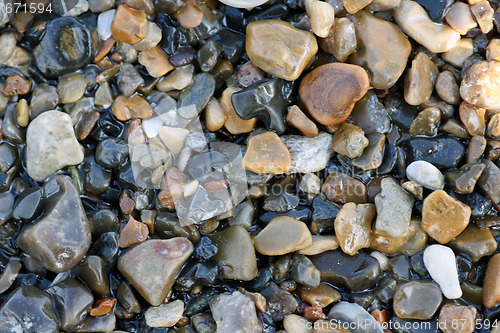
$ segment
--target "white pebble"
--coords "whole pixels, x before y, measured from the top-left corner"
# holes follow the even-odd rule
[[[389,261],[386,255],[378,251],[374,251],[370,253],[370,257],[371,256],[377,260],[382,271],[384,271],[388,269],[389,267]]]
[[[111,24],[114,18],[116,10],[110,10],[99,14],[97,22],[97,30],[99,37],[102,41],[106,40],[112,36],[111,28]]]
[[[414,161],[407,167],[406,172],[408,179],[413,181],[417,183],[426,188],[434,190],[439,190],[444,188],[444,177],[440,170],[432,164],[428,162],[424,161]]]
[[[159,128],[163,125],[163,121],[158,117],[151,117],[153,118],[146,119],[142,121],[142,125],[144,132],[148,138],[152,138],[157,136],[159,133]]]
[[[462,297],[462,292],[459,281],[458,276],[456,260],[454,252],[448,247],[436,244],[427,247],[424,252],[423,258],[424,264],[432,279],[439,285],[444,296],[449,299],[456,299]]]

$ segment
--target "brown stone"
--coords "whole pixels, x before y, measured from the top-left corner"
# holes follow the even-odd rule
[[[478,24],[484,34],[489,33],[493,28],[493,21],[494,11],[491,6],[489,0],[468,0],[469,5],[470,9]]]
[[[407,236],[401,237],[389,237],[378,233],[375,228],[372,233],[370,248],[380,251],[388,255],[395,255],[393,254],[403,253],[411,256],[424,249],[427,245],[428,237],[424,230],[422,230],[420,221],[412,220],[410,224],[410,228]]]
[[[316,39],[312,33],[295,28],[290,23],[277,20],[257,20],[247,25],[246,32],[246,50],[249,57],[253,64],[268,73],[277,77],[287,80],[292,81],[297,79],[308,64],[312,61],[318,50]]]
[[[466,163],[468,164],[472,164],[480,162],[482,156],[485,150],[487,145],[487,141],[483,136],[475,135],[470,139],[467,154],[467,158]]]
[[[24,78],[17,74],[13,74],[8,76],[6,80],[2,89],[2,93],[6,96],[24,95],[30,92],[32,84],[30,80]]]
[[[100,115],[101,114],[97,111],[91,111],[83,116],[77,124],[75,128],[78,140],[84,140],[90,133],[99,119]]]
[[[449,133],[459,138],[465,139],[469,139],[470,137],[467,130],[463,124],[459,121],[455,119],[449,119],[441,126],[440,130],[444,132]]]
[[[359,126],[351,124],[346,122],[342,124],[340,128],[334,132],[332,143],[332,149],[336,152],[341,155],[346,156],[351,159],[358,157],[369,144],[369,140],[365,137],[364,132]]]
[[[462,81],[460,89],[461,98],[468,103],[480,108],[491,109],[500,108],[500,62],[492,61],[481,61],[470,67]]]
[[[123,4],[118,4],[115,15],[111,25],[111,30],[115,38],[120,41],[129,44],[135,44],[142,40],[146,36],[147,28],[147,16],[145,12],[131,8]]]
[[[111,50],[115,44],[117,39],[112,36],[106,40],[101,42],[99,48],[95,57],[93,61],[95,63],[99,63]]]
[[[203,12],[198,5],[194,0],[186,0],[180,9],[173,15],[178,21],[181,26],[186,29],[192,29],[198,27],[201,23],[203,19]]]
[[[419,52],[412,61],[412,65],[405,77],[404,96],[406,102],[411,105],[419,105],[429,100],[434,89],[434,84],[439,73],[439,71],[437,67],[425,52]]]
[[[447,70],[442,72],[437,76],[435,84],[436,91],[439,97],[444,101],[449,104],[456,105],[460,104],[461,99],[459,86],[457,82],[454,74],[450,71]]]
[[[282,255],[303,249],[310,245],[312,242],[312,236],[306,224],[302,222],[286,216],[281,216],[273,218],[264,228],[253,239],[255,249],[260,253],[266,255]]]
[[[377,89],[387,89],[393,86],[406,68],[407,61],[411,51],[411,45],[408,39],[399,29],[395,24],[379,18],[364,10],[362,10],[354,15],[353,19],[356,29],[356,36],[358,40],[358,49],[348,58],[349,62],[362,66],[369,72],[371,86]]]
[[[223,127],[226,120],[226,115],[223,110],[221,105],[215,98],[211,98],[205,108],[205,120],[207,128],[209,131],[213,132],[217,131]]]
[[[440,243],[445,244],[449,242],[463,231],[468,226],[471,213],[471,208],[456,199],[455,199],[442,190],[438,190],[433,192],[424,199],[422,215],[422,227],[428,235]]]
[[[242,163],[244,169],[257,173],[263,173],[280,174],[287,173],[291,168],[291,156],[288,149],[278,135],[273,132],[268,132],[253,136],[249,140],[246,152],[243,158]]]
[[[419,113],[412,122],[409,130],[409,134],[413,136],[435,136],[438,132],[441,120],[441,111],[436,107],[428,107]]]
[[[169,167],[165,172],[163,176],[163,188],[158,194],[156,199],[158,207],[165,208],[169,210],[175,210],[175,203],[182,198],[183,194],[183,186],[186,181],[185,175],[176,167]]]
[[[158,78],[166,74],[174,69],[175,67],[171,65],[166,56],[164,52],[157,46],[155,46],[139,53],[138,62],[145,67],[151,77]]]
[[[122,213],[126,215],[130,215],[133,211],[135,207],[135,203],[130,195],[127,191],[122,191],[122,192],[119,197],[119,206]]]
[[[256,82],[260,80],[265,77],[265,72],[256,66],[250,61],[241,66],[238,72],[238,81],[242,86],[247,87]]]
[[[305,307],[304,310],[303,314],[305,319],[311,322],[314,322],[318,320],[322,320],[326,319],[326,315],[323,312],[322,308],[320,307]]]
[[[352,256],[356,254],[359,249],[370,247],[370,242],[371,226],[376,214],[376,209],[374,204],[357,204],[350,202],[344,205],[338,213],[335,219],[334,226],[336,235],[340,246],[344,252]]]
[[[500,113],[495,113],[490,119],[488,123],[488,125],[486,133],[489,138],[496,139],[500,139]]]
[[[349,202],[358,203],[367,203],[367,188],[364,183],[346,174],[339,172],[332,172],[326,179],[321,190],[329,200],[345,204]]]
[[[375,309],[370,313],[381,325],[386,324],[389,322],[392,316],[390,312],[384,309],[384,310]]]
[[[257,121],[257,118],[252,118],[248,120],[244,120],[239,117],[236,113],[232,104],[231,99],[232,94],[240,90],[239,88],[231,87],[227,87],[223,92],[219,103],[223,106],[223,110],[226,116],[226,120],[223,126],[232,134],[239,134],[248,133],[252,131]]]
[[[96,317],[97,316],[101,316],[109,313],[112,309],[116,303],[117,299],[115,298],[110,297],[106,297],[100,299],[96,301],[90,311],[90,316]]]
[[[357,167],[365,171],[368,170],[372,170],[378,168],[382,164],[383,160],[383,153],[385,141],[386,138],[384,134],[378,133],[372,133],[367,135],[369,142],[368,146],[364,149],[362,154],[356,158],[352,160],[352,165]]]
[[[299,130],[304,136],[309,137],[316,137],[318,134],[318,129],[315,123],[308,118],[298,106],[294,105],[290,107],[290,108],[287,114],[286,120],[289,125]]]
[[[445,304],[441,309],[439,316],[439,328],[445,333],[470,333],[474,332],[476,325],[476,320],[477,310],[475,307],[471,306],[448,304]]]
[[[333,125],[343,122],[350,115],[355,103],[363,97],[368,90],[370,85],[368,76],[365,70],[359,66],[341,63],[331,63],[318,67],[304,77],[300,83],[299,94],[301,100],[312,117],[320,123],[324,125]]]
[[[336,290],[327,284],[322,283],[317,287],[313,287],[299,286],[298,291],[301,298],[313,306],[317,306],[323,308],[333,303],[338,302],[341,298],[341,294]]]
[[[341,62],[345,62],[349,56],[356,50],[357,44],[355,27],[352,21],[348,17],[343,17],[336,20],[327,37],[319,39],[320,46],[324,51],[332,54]]]
[[[368,5],[373,1],[371,0],[342,0],[345,10],[350,14],[354,14],[356,13]]]
[[[459,32],[460,34],[465,35],[471,29],[477,26],[477,24],[473,17],[468,5],[462,2],[455,2],[450,8],[446,16],[446,21],[450,27]]]
[[[139,95],[134,95],[128,98],[121,95],[116,98],[112,106],[112,110],[115,116],[118,120],[125,121],[135,118],[145,119],[149,118],[153,116],[153,109],[149,103],[145,99]]]
[[[459,110],[460,119],[465,126],[469,134],[473,136],[474,135],[484,136],[486,124],[485,126],[485,117],[486,109],[482,108],[476,107],[463,101],[460,105]]]
[[[492,255],[497,248],[497,243],[490,229],[488,228],[481,228],[474,224],[469,224],[469,226],[450,242],[450,246],[457,250],[458,252],[467,254],[471,258],[473,262],[478,262],[482,257]]]
[[[491,308],[497,305],[500,301],[500,254],[496,254],[489,260],[483,284],[483,303],[487,308]]]
[[[495,160],[499,158],[500,158],[500,141],[491,140],[487,142],[487,153],[486,157],[491,160]]]
[[[120,248],[126,248],[146,240],[149,234],[149,230],[147,226],[143,223],[136,220],[132,217],[130,217],[128,222],[121,232],[119,237],[118,244]]]
[[[495,38],[491,40],[490,41],[486,50],[486,58],[487,60],[491,60],[500,61],[500,39]]]

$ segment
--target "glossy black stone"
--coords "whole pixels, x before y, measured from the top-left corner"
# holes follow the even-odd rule
[[[209,40],[205,45],[198,50],[196,58],[197,58],[198,64],[200,68],[203,72],[209,72],[213,69],[216,64],[222,49],[221,45],[213,40]]]
[[[284,191],[277,195],[270,194],[266,197],[262,208],[267,211],[273,212],[277,212],[282,213],[290,211],[297,207],[299,204],[299,197],[296,195],[291,193]]]
[[[468,194],[458,194],[450,190],[450,195],[467,205],[471,208],[471,217],[476,218],[485,216],[490,210],[493,204],[491,200],[477,192],[473,192]]]
[[[16,147],[12,145],[7,142],[4,142],[0,144],[0,172],[2,173],[6,173],[16,162],[18,158],[18,151]]]
[[[96,242],[96,254],[102,258],[105,267],[108,272],[115,266],[117,262],[120,249],[118,243],[119,235],[115,232],[107,232],[100,235]]]
[[[268,212],[266,212],[262,214],[258,217],[260,222],[264,223],[265,224],[269,223],[272,219],[278,216],[287,216],[300,221],[305,222],[310,222],[312,218],[312,211],[308,208],[299,206],[294,209],[284,213]]]
[[[229,28],[233,30],[241,33],[245,33],[245,29],[247,22],[246,23],[246,18],[244,16],[244,10],[230,6],[226,6],[225,9],[223,23]]]
[[[235,93],[231,97],[231,101],[237,115],[243,119],[247,120],[256,117],[262,121],[268,130],[274,131],[278,134],[282,134],[286,130],[287,126],[285,122],[285,114],[287,106],[282,94],[282,80],[276,79],[263,79]]]
[[[43,188],[39,187],[34,187],[25,190],[17,197],[14,205],[13,216],[16,219],[29,220],[33,219],[39,215],[43,206],[44,198],[44,192]]]
[[[245,50],[244,48],[245,44],[245,35],[233,31],[227,28],[222,28],[216,33],[210,37],[210,39],[222,46],[221,54],[224,58],[228,60],[232,63],[238,62]]]
[[[315,267],[319,269],[321,273],[321,281],[343,286],[352,291],[359,291],[374,287],[381,273],[377,259],[367,254],[362,252],[352,256],[347,255],[340,250],[328,251],[318,255],[312,256],[310,258]]]
[[[410,105],[405,102],[403,98],[395,94],[395,95],[390,94],[384,99],[384,104],[393,123],[405,130],[408,131],[412,122],[419,112],[419,109],[415,106]]]
[[[311,227],[311,232],[314,234],[320,234],[333,229],[334,225],[334,220],[338,213],[340,209],[340,207],[332,202],[323,199],[318,196],[313,199],[313,211]]]
[[[218,267],[216,263],[211,261],[199,262],[193,260],[187,263],[183,268],[176,279],[176,285],[182,288],[186,288],[188,290],[196,285],[205,286],[212,286],[217,278],[219,271]]]
[[[252,280],[247,283],[246,288],[248,290],[254,292],[259,292],[265,288],[266,288],[269,283],[270,282],[272,277],[272,273],[270,269],[266,267],[264,267],[259,269],[257,276]]]
[[[119,139],[113,139],[109,138],[102,141],[97,145],[95,153],[95,159],[97,163],[104,168],[110,169],[119,167],[123,165],[126,161],[128,157],[129,153],[129,148],[127,142],[123,140]]]
[[[85,190],[91,193],[98,194],[105,192],[111,184],[112,172],[109,170],[105,169],[96,163],[93,155],[89,155],[85,160],[81,166],[81,171],[83,174],[83,185]]]
[[[218,250],[217,245],[213,244],[210,238],[205,236],[202,236],[198,242],[193,252],[193,256],[198,259],[201,260],[207,260],[211,258],[216,254],[217,254]]]
[[[92,233],[97,234],[102,234],[108,232],[113,232],[117,230],[118,226],[118,218],[112,210],[108,209],[100,209],[93,213],[89,218],[90,224],[91,222]]]
[[[284,319],[288,314],[293,313],[297,309],[298,303],[291,293],[287,291],[282,289],[275,283],[271,282],[265,289],[260,292],[261,295],[264,296],[267,301],[267,311],[271,316],[274,321],[279,321]]]
[[[261,8],[257,8],[251,11],[247,17],[248,23],[259,20],[268,19],[276,19],[280,20],[286,19],[290,12],[290,8],[283,3],[275,3],[275,4]]]
[[[401,282],[401,281],[405,282],[410,280],[410,262],[407,256],[403,255],[399,255],[394,257],[389,260],[389,267],[395,279]]]
[[[89,136],[98,142],[102,141],[108,138],[116,138],[121,136],[124,132],[125,124],[117,120],[114,116],[112,112],[108,111],[104,112],[101,112],[97,123]]]
[[[191,316],[204,311],[208,309],[210,300],[219,293],[216,290],[209,288],[203,290],[198,294],[188,300],[186,304],[184,314],[187,316]]]
[[[431,19],[436,22],[442,22],[449,8],[454,1],[452,0],[416,0],[416,2],[426,9]]]
[[[395,279],[388,277],[382,277],[378,283],[376,289],[375,287],[374,293],[375,297],[385,304],[389,303],[393,298],[393,296],[396,290],[397,285],[397,281]]]
[[[436,138],[429,139],[427,138],[415,138],[408,141],[406,143],[407,160],[408,164],[414,161],[419,160],[427,161],[437,167],[443,169],[454,168],[458,166],[465,154],[465,146],[453,137],[449,136],[443,136]]]
[[[73,72],[91,62],[97,50],[99,40],[95,28],[86,22],[73,17],[61,17],[49,22],[46,27],[45,32],[40,43],[33,51],[33,58],[35,65],[44,76],[53,77]]]
[[[163,14],[159,14],[155,19],[155,23],[159,25],[162,30],[162,38],[159,45],[168,55],[172,55],[179,47],[183,45],[187,46],[189,42],[187,30],[179,26],[177,22],[172,20],[172,18],[168,15]],[[173,4],[175,8],[175,1],[172,1],[172,3],[166,4],[167,7]],[[163,2],[169,2],[168,0]],[[178,8],[173,11],[175,12]]]

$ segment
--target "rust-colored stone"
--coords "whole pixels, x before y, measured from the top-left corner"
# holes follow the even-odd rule
[[[174,16],[178,21],[181,26],[186,29],[190,29],[195,28],[200,25],[203,19],[203,12],[198,5],[194,0],[186,0],[183,5],[174,15]]]
[[[111,50],[115,44],[117,39],[112,36],[106,40],[100,43],[100,45],[96,55],[93,61],[95,63],[99,63]]]
[[[100,316],[108,314],[112,309],[116,303],[117,299],[115,298],[110,297],[106,297],[100,299],[95,302],[91,310],[90,311],[90,316]]]
[[[121,95],[115,99],[112,108],[112,110],[115,116],[118,120],[125,121],[135,118],[146,119],[152,117],[154,112],[152,107],[144,98],[139,95],[134,95],[128,98]]]
[[[24,95],[28,93],[31,89],[32,84],[30,80],[24,78],[17,74],[13,74],[8,76],[4,85],[2,89],[2,93],[6,96]]]
[[[292,126],[299,130],[304,136],[309,137],[316,137],[318,134],[318,129],[315,123],[308,118],[298,106],[294,105],[289,109],[286,119],[287,123]]]
[[[146,36],[147,28],[147,16],[145,12],[131,8],[123,4],[118,4],[115,15],[111,25],[111,30],[113,34],[119,41],[130,44],[135,44],[142,40]]]
[[[133,217],[130,217],[128,222],[121,232],[119,237],[118,244],[120,248],[126,248],[136,244],[144,241],[148,238],[149,232],[147,225],[134,219]]]
[[[497,305],[500,301],[500,254],[496,254],[489,260],[486,273],[483,284],[483,303],[487,308],[491,308]]]

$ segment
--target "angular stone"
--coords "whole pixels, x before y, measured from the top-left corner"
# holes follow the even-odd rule
[[[415,138],[408,141],[406,145],[407,149],[407,160],[410,161],[421,160],[426,161],[441,169],[453,168],[457,167],[465,155],[465,149],[464,145],[454,138],[450,136],[445,136],[432,139],[424,138]]]
[[[346,17],[337,19],[332,29],[330,29],[330,33],[324,38],[319,40],[319,44],[324,51],[332,54],[341,62],[345,62],[349,56],[356,50],[357,44],[355,27],[352,21]]]
[[[326,251],[338,249],[339,245],[337,240],[338,239],[334,236],[312,235],[312,244],[307,247],[297,252],[308,256],[322,253]]]
[[[500,188],[500,168],[496,166],[493,162],[487,159],[483,159],[482,161],[486,166],[477,184],[478,184],[481,189],[493,202],[496,205],[500,203],[500,191],[497,190]]]
[[[411,51],[411,45],[408,39],[398,28],[395,24],[379,18],[364,10],[355,14],[353,19],[356,29],[356,36],[358,39],[358,50],[350,56],[349,61],[353,63],[364,67],[369,73],[371,86],[377,89],[387,89],[393,86],[406,68],[406,64]]]
[[[456,105],[460,104],[461,98],[459,90],[459,86],[453,72],[447,70],[439,73],[436,79],[435,85],[436,91],[439,97],[445,102],[449,104]]]
[[[111,25],[111,31],[116,39],[127,44],[135,44],[141,41],[146,36],[147,28],[147,16],[145,12],[131,8],[123,4],[118,4],[115,15]]]
[[[337,172],[332,172],[326,179],[322,187],[322,191],[326,196],[328,200],[344,204],[349,202],[358,203],[367,203],[367,187],[360,181],[343,173]]]
[[[234,109],[233,105],[231,101],[231,96],[240,89],[233,87],[228,87],[223,91],[222,96],[220,100],[220,104],[221,104],[225,113],[226,119],[224,126],[231,134],[237,134],[248,133],[252,131],[258,119],[257,118],[253,118],[249,120],[244,120],[239,117],[236,113]]]
[[[440,289],[435,283],[424,280],[419,281],[411,281],[400,286],[394,296],[393,306],[395,314],[400,318],[415,319],[423,320],[432,318],[442,302],[442,297]]]
[[[370,89],[363,98],[356,103],[350,117],[354,123],[361,127],[366,133],[387,133],[391,128],[391,120],[385,107],[380,102],[376,94]]]
[[[413,136],[433,136],[437,135],[441,121],[441,112],[439,108],[435,107],[428,107],[419,113],[416,118],[412,122],[410,126],[409,134]]]
[[[175,325],[181,318],[183,314],[184,310],[184,302],[181,300],[175,300],[175,301],[148,308],[144,315],[146,322],[149,327],[171,327]]]
[[[469,68],[462,81],[460,88],[460,96],[468,103],[479,108],[492,109],[500,108],[500,63],[493,61],[480,61]]]
[[[489,120],[487,129],[486,134],[489,138],[494,139],[500,139],[500,114],[498,113],[493,115],[492,116],[490,120]]]
[[[140,86],[144,85],[145,81],[137,70],[134,66],[128,63],[125,63],[120,66],[120,70],[116,76],[116,81],[119,89],[126,98],[130,97],[136,90]]]
[[[281,137],[291,156],[291,168],[288,173],[308,173],[320,171],[326,168],[328,162],[333,154],[333,150],[331,149],[332,141],[332,136],[325,132],[321,132],[317,137],[309,138],[297,135],[285,135]]]
[[[500,254],[497,254],[490,258],[488,264],[485,277],[484,277],[482,297],[484,306],[490,309],[500,303]]]
[[[479,26],[484,34],[489,33],[493,28],[493,20],[494,10],[491,6],[489,1],[483,0],[470,0],[468,1],[470,8],[471,12],[477,21]]]
[[[386,138],[384,134],[378,133],[372,133],[367,135],[369,142],[368,146],[364,149],[361,155],[352,160],[352,165],[359,168],[363,170],[363,171],[376,169],[381,166],[384,156],[384,146]]]
[[[345,122],[339,129],[335,131],[332,144],[332,149],[339,154],[345,156],[352,159],[358,157],[363,151],[363,149],[367,147],[369,142],[367,138],[365,137],[364,132],[361,128],[355,125]]]
[[[286,120],[289,125],[294,127],[300,131],[304,136],[309,137],[316,137],[318,134],[318,129],[315,123],[309,119],[299,107],[295,105],[292,105],[289,110],[286,117]]]
[[[210,74],[206,73],[195,74],[190,85],[182,91],[179,97],[179,108],[190,107],[194,106],[196,110],[199,114],[207,104],[212,96],[214,92],[215,88],[215,81],[214,77]]]
[[[144,98],[137,94],[130,97],[119,96],[114,100],[112,108],[113,113],[118,120],[125,121],[129,120],[133,118],[146,119],[152,117],[154,113],[153,108]]]
[[[191,0],[184,2],[180,9],[173,15],[178,21],[181,26],[186,29],[192,29],[198,27],[202,23],[203,17],[203,12],[195,1]]]
[[[372,238],[370,248],[380,251],[388,255],[393,255],[398,253],[402,253],[411,256],[424,249],[427,244],[428,237],[424,230],[422,230],[420,221],[412,220],[410,224],[408,235],[403,237],[390,237],[379,234],[376,230],[372,230]]]
[[[497,250],[497,243],[490,229],[488,228],[482,228],[474,224],[469,224],[466,229],[453,239],[449,244],[453,248],[460,253],[464,253],[470,257],[473,262],[478,262],[482,257],[491,255]]]
[[[122,255],[118,262],[118,269],[135,288],[151,305],[156,306],[160,305],[170,291],[175,281],[175,279],[182,266],[192,253],[193,249],[192,243],[186,239],[178,237],[166,240],[148,240],[131,249]]]
[[[260,325],[257,316],[254,302],[250,296],[243,294],[238,291],[231,293],[226,293],[220,294],[212,298],[210,302],[210,308],[215,321],[217,325],[217,331],[223,332],[228,331],[239,333],[251,332],[258,333]]]
[[[345,287],[351,291],[360,291],[374,286],[378,280],[381,273],[380,267],[376,259],[365,253],[361,252],[353,256],[348,255],[339,250],[329,251],[310,257],[311,260],[315,267],[321,271],[321,281],[330,283],[334,285],[340,285]]]
[[[451,6],[446,14],[446,21],[450,27],[459,32],[460,34],[465,35],[471,29],[476,27],[477,23],[473,17],[469,6],[462,2],[454,2]]]
[[[477,135],[484,136],[486,127],[486,123],[485,119],[486,109],[482,108],[476,107],[463,101],[460,105],[459,110],[460,119],[466,128],[468,132],[471,136]]]
[[[159,78],[163,76],[174,69],[174,66],[172,66],[164,53],[158,46],[155,46],[150,48],[139,53],[138,62],[145,67],[149,75],[155,78]]]
[[[424,264],[432,279],[439,285],[444,296],[449,299],[456,299],[462,297],[462,291],[460,288],[460,284],[458,276],[457,265],[455,255],[450,248],[442,245],[435,244],[427,247],[424,252],[423,257]]]
[[[90,246],[91,238],[89,221],[81,203],[79,191],[71,178],[64,175],[58,175],[46,182],[44,186],[46,203],[44,216],[35,223],[23,227],[17,239],[17,244],[22,250],[36,259],[46,268],[57,273],[64,272],[71,268],[80,262]]]
[[[403,237],[408,235],[410,226],[411,217],[414,201],[413,197],[406,192],[404,190],[394,179],[388,177],[381,180],[381,192],[375,196],[375,203],[377,211],[377,216],[375,224],[375,228],[378,233],[390,237]]]
[[[143,223],[136,220],[132,217],[130,217],[128,222],[125,226],[120,233],[120,238],[119,236],[118,244],[120,248],[126,248],[146,240],[149,234],[149,230],[146,224]]]
[[[242,161],[243,168],[256,173],[262,173],[281,174],[289,172],[292,166],[292,162],[288,148],[284,144],[278,136],[273,132],[267,132],[262,134],[256,135],[250,138],[247,146],[247,150]]]
[[[83,160],[83,148],[78,142],[75,136],[70,116],[66,113],[54,110],[45,112],[32,121],[28,127],[26,138],[27,145],[26,152],[26,168],[29,176],[37,181],[43,181],[58,170],[69,165],[75,165],[80,164]]]
[[[404,97],[406,102],[411,105],[419,105],[429,100],[434,89],[434,84],[439,73],[439,71],[437,67],[425,52],[419,52],[412,61],[412,65],[405,77]]]
[[[280,288],[276,283],[270,282],[266,288],[259,293],[264,296],[267,302],[267,310],[274,321],[281,321],[289,314],[295,312],[299,305],[296,299],[290,292]]]
[[[312,244],[312,239],[311,234],[305,223],[286,216],[283,216],[272,219],[265,228],[260,231],[258,235],[254,237],[253,241],[256,249],[259,253],[266,255],[282,255],[300,250]]]
[[[472,39],[468,38],[462,38],[450,51],[444,52],[441,56],[443,60],[458,68],[464,67],[468,58],[472,56],[474,52],[474,44]]]
[[[305,76],[300,83],[299,92],[300,98],[311,116],[320,123],[324,125],[333,125],[343,122],[350,115],[355,103],[363,97],[368,90],[369,86],[369,78],[365,70],[359,66],[341,63],[330,63],[316,68]]]
[[[224,279],[230,279],[248,281],[252,280],[256,277],[258,272],[254,246],[248,232],[242,226],[232,226],[224,230],[215,233],[212,239],[214,244],[218,247],[218,253],[214,256],[214,260],[219,264],[221,268],[220,277]]]
[[[446,178],[447,182],[457,193],[461,194],[472,193],[475,187],[476,183],[480,177],[486,166],[481,163],[476,164],[465,164],[459,169],[455,171],[450,171],[445,173]]]
[[[306,0],[305,3],[306,12],[310,19],[311,23],[311,30],[319,37],[326,37],[329,35],[331,27],[333,26],[335,14],[334,8],[329,3],[321,1],[315,0]]]
[[[374,204],[362,204],[356,205],[355,203],[349,202],[342,207],[335,219],[335,235],[336,235],[340,246],[344,252],[350,255],[354,255],[358,250],[369,247],[370,245],[371,226],[376,214],[376,209]]]
[[[425,161],[413,161],[406,169],[406,174],[409,179],[414,181],[424,187],[434,190],[443,189],[444,187],[444,177],[440,170],[430,163]]]
[[[291,81],[295,80],[299,77],[306,66],[314,57],[319,49],[314,35],[310,33],[296,28],[287,22],[276,20],[259,20],[248,24],[246,30],[247,34],[246,41],[246,51],[252,63],[266,72],[279,78]]]
[[[471,215],[471,211],[470,207],[455,199],[442,190],[437,190],[428,195],[423,202],[422,217],[422,227],[428,235],[442,244],[447,243],[462,232],[467,227]]]

